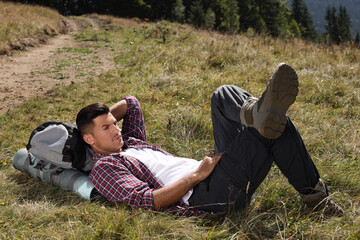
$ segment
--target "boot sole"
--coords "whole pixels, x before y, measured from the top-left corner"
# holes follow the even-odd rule
[[[259,128],[260,134],[267,138],[271,139],[275,139],[281,136],[286,126],[287,121],[286,114],[289,107],[295,102],[298,91],[298,78],[296,73],[294,69],[288,65],[282,62],[277,68],[270,80],[266,94],[261,111],[267,113],[263,117],[263,122]]]

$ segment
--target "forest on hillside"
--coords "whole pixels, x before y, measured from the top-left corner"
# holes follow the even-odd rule
[[[345,6],[351,19],[351,24],[350,28],[353,35],[355,36],[356,32],[360,30],[360,0],[315,0],[317,1],[311,0],[305,0],[308,7],[310,13],[313,18],[315,27],[318,32],[325,32],[325,28],[326,22],[325,18],[326,10],[327,6],[333,6],[337,7],[341,5]]]
[[[278,0],[104,0],[17,0],[17,2],[45,5],[57,9],[62,15],[78,15],[95,12],[102,14],[110,14],[115,16],[132,18],[135,17],[147,21],[151,21],[165,19],[182,23],[188,23],[193,25],[200,29],[213,29],[228,33],[248,32],[256,34],[267,34],[273,37],[290,38],[302,38],[307,40],[325,43],[334,43],[338,44],[353,41],[359,46],[359,34],[353,37],[350,31],[351,21],[346,8],[341,5],[337,8],[328,6],[325,18],[326,22],[325,33],[319,35],[316,31],[312,17],[304,0],[292,0],[288,1]]]

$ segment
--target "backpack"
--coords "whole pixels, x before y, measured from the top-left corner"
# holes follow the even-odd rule
[[[43,171],[50,172],[60,172],[64,169],[77,169],[86,172],[90,171],[93,165],[92,154],[91,150],[83,140],[81,134],[77,129],[76,124],[51,121],[43,123],[33,130],[30,136],[28,144],[26,146],[28,152],[41,160],[37,163],[36,167]]]

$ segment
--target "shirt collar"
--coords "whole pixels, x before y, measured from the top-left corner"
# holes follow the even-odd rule
[[[98,160],[105,157],[112,156],[118,156],[120,155],[120,151],[119,153],[113,153],[109,154],[105,153],[100,153],[94,152],[93,157],[94,160]]]

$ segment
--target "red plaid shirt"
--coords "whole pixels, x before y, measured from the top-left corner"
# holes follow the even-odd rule
[[[135,158],[123,156],[119,153],[107,154],[94,153],[93,157],[96,162],[89,176],[96,189],[109,200],[113,202],[122,202],[133,207],[140,207],[146,209],[154,209],[153,195],[153,191],[162,187],[160,183],[155,178],[148,168],[141,162]],[[163,152],[164,154],[171,155],[159,147],[148,143],[147,144],[145,127],[142,113],[140,105],[138,101],[135,97],[129,95],[124,98],[126,100],[128,108],[122,124],[122,135],[128,147],[135,148],[149,148],[155,151]],[[203,211],[189,207],[180,201],[167,210],[171,212],[187,216],[203,214]]]

